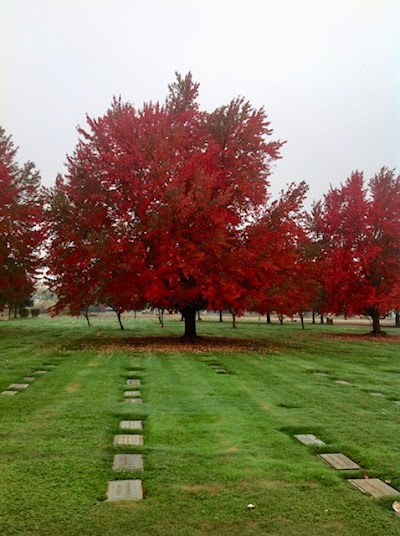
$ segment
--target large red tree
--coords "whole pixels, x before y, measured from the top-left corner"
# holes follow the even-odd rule
[[[339,188],[332,188],[322,201],[316,204],[313,209],[312,226],[314,237],[318,245],[320,261],[323,265],[322,282],[326,292],[329,310],[335,313],[354,314],[368,314],[372,320],[374,334],[378,334],[380,330],[380,317],[397,308],[400,300],[400,176],[396,177],[393,170],[382,168],[366,185],[362,173],[357,171]]]
[[[230,307],[239,291],[246,265],[242,230],[256,221],[266,201],[270,164],[279,157],[281,142],[269,140],[272,132],[263,109],[256,110],[241,97],[210,113],[201,111],[197,102],[198,86],[189,74],[185,77],[177,76],[163,105],[148,103],[138,110],[131,104],[115,100],[105,115],[96,120],[88,118],[88,130],[79,129],[80,138],[74,153],[68,160],[68,174],[59,180],[52,194],[50,217],[52,232],[49,263],[54,282],[53,287],[64,305],[81,300],[97,300],[118,303],[119,311],[146,302],[155,307],[180,310],[185,318],[185,335],[196,336],[195,316],[197,309]]]
[[[16,149],[10,136],[6,135],[4,129],[0,127],[0,273],[0,305],[6,304],[10,307],[18,307],[28,297],[33,293],[36,273],[39,267],[39,250],[43,236],[43,214],[42,209],[43,197],[40,185],[40,176],[33,163],[28,161],[21,168],[16,162]]]

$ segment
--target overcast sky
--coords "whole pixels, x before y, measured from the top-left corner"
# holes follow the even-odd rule
[[[287,140],[271,180],[272,192],[277,192],[289,182],[305,180],[310,184],[309,200],[320,197],[330,186],[344,181],[353,169],[362,169],[368,178],[385,165],[400,170],[400,0],[46,0],[0,0],[0,123],[19,147],[18,161],[33,160],[41,172],[44,184],[52,184],[57,173],[64,170],[65,154],[71,153],[77,141],[76,125],[85,126],[85,113],[94,118],[105,113],[114,94],[139,106],[146,100],[164,100],[168,84],[173,81],[175,71],[185,74],[190,70],[200,85],[200,104],[209,111],[239,95],[245,96],[256,107],[265,106],[276,139]]]

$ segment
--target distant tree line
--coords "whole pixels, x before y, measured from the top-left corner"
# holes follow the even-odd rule
[[[54,187],[45,191],[33,163],[17,166],[13,142],[0,129],[0,304],[15,308],[32,293],[40,269],[58,300],[52,312],[68,311],[70,315],[87,314],[91,305],[104,304],[116,312],[121,325],[121,313],[149,306],[161,312],[181,311],[187,337],[196,337],[196,313],[200,310],[229,310],[234,320],[246,310],[268,315],[275,311],[280,319],[313,310],[316,314],[364,314],[370,316],[375,334],[380,333],[380,317],[400,308],[400,177],[385,167],[367,182],[360,171],[353,172],[344,184],[331,190],[307,212],[304,208],[307,183],[291,184],[274,201],[269,194],[269,178],[284,142],[272,139],[272,129],[263,108],[257,110],[241,97],[211,112],[202,111],[197,103],[198,87],[189,74],[172,82],[165,103],[145,103],[141,109],[115,98],[106,114],[98,119],[88,118],[88,130],[78,129],[79,139],[64,176],[58,176]]]

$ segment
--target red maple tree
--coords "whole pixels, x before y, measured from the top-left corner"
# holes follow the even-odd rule
[[[282,191],[278,199],[267,205],[265,212],[259,221],[249,227],[248,257],[251,261],[252,270],[249,275],[252,279],[251,283],[248,287],[250,292],[247,308],[264,314],[275,310],[282,323],[283,315],[292,316],[298,312],[302,317],[303,312],[309,310],[315,293],[313,258],[310,254],[310,242],[305,229],[306,214],[303,205],[308,188],[304,181],[297,185],[291,184],[286,191]]]
[[[329,310],[337,314],[366,314],[372,319],[373,333],[380,334],[380,317],[399,307],[400,301],[400,273],[398,269],[400,261],[400,179],[394,171],[383,167],[366,185],[362,173],[358,171],[353,172],[345,184],[337,188],[332,188],[324,198],[313,207],[311,228],[320,251],[319,256],[323,265],[322,282],[326,292]]]
[[[40,263],[39,258],[39,250],[43,237],[43,195],[40,184],[40,176],[32,162],[27,162],[21,167],[16,164],[16,151],[11,136],[7,136],[4,129],[0,127],[0,276],[0,305],[7,305],[11,308],[17,309],[33,293],[35,280]]]
[[[118,310],[125,310],[146,302],[155,308],[180,310],[185,320],[185,335],[191,337],[196,335],[195,315],[197,310],[204,308],[216,309],[241,306],[243,291],[243,274],[247,269],[245,250],[244,229],[256,221],[266,202],[270,164],[278,158],[282,142],[268,140],[272,133],[264,109],[256,110],[241,97],[209,113],[200,110],[197,100],[198,88],[189,73],[186,77],[177,76],[175,83],[171,84],[165,104],[146,103],[140,110],[115,98],[107,114],[96,120],[88,118],[89,131],[79,129],[80,139],[74,153],[68,160],[68,174],[53,188],[49,218],[51,225],[51,244],[49,250],[49,265],[53,280],[53,288],[60,298],[60,306],[71,304],[77,307],[93,300],[118,304]]]

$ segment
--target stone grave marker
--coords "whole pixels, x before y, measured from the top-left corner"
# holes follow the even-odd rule
[[[307,445],[311,445],[322,446],[326,445],[322,440],[318,439],[315,435],[311,434],[295,434],[294,437],[304,444]]]
[[[113,469],[115,471],[143,471],[143,456],[139,454],[118,454],[114,456]]]
[[[218,374],[227,374],[227,371],[226,370],[222,368],[217,368],[219,369],[214,369],[214,371]]]
[[[138,379],[128,379],[127,381],[127,385],[131,387],[140,387],[141,385],[141,381]]]
[[[47,373],[49,371],[47,370],[37,370],[32,373],[42,375]]]
[[[119,425],[121,429],[130,430],[142,430],[143,426],[142,421],[128,420],[124,421],[120,421]]]
[[[137,390],[134,390],[130,391],[124,391],[124,396],[127,397],[139,397],[141,396],[141,392]]]
[[[400,492],[379,479],[377,478],[370,478],[366,479],[348,479],[352,484],[362,491],[371,495],[376,498],[378,498],[390,495],[400,495]]]
[[[21,390],[26,388],[30,386],[29,385],[28,383],[14,383],[9,386],[9,389],[12,389]]]
[[[400,401],[394,401],[395,404],[400,405]]]
[[[118,480],[108,482],[107,501],[116,501],[139,500],[143,500],[142,480]]]
[[[135,398],[127,398],[123,401],[126,403],[135,404],[141,404],[143,402],[142,398],[137,397]]]
[[[35,380],[37,378],[30,376],[23,378],[24,382],[25,381],[31,382]]]
[[[371,396],[378,397],[384,397],[386,396],[382,393],[376,392],[371,392],[369,393]]]
[[[143,437],[142,435],[130,434],[118,434],[114,436],[114,446],[143,446]]]
[[[1,393],[1,394],[7,396],[12,396],[17,394],[18,392],[19,391],[6,390]]]
[[[362,469],[359,465],[349,458],[343,454],[339,453],[334,453],[332,454],[320,454],[319,457],[328,464],[338,470],[347,470]]]
[[[353,385],[349,382],[344,380],[335,380],[335,383],[342,385]]]

